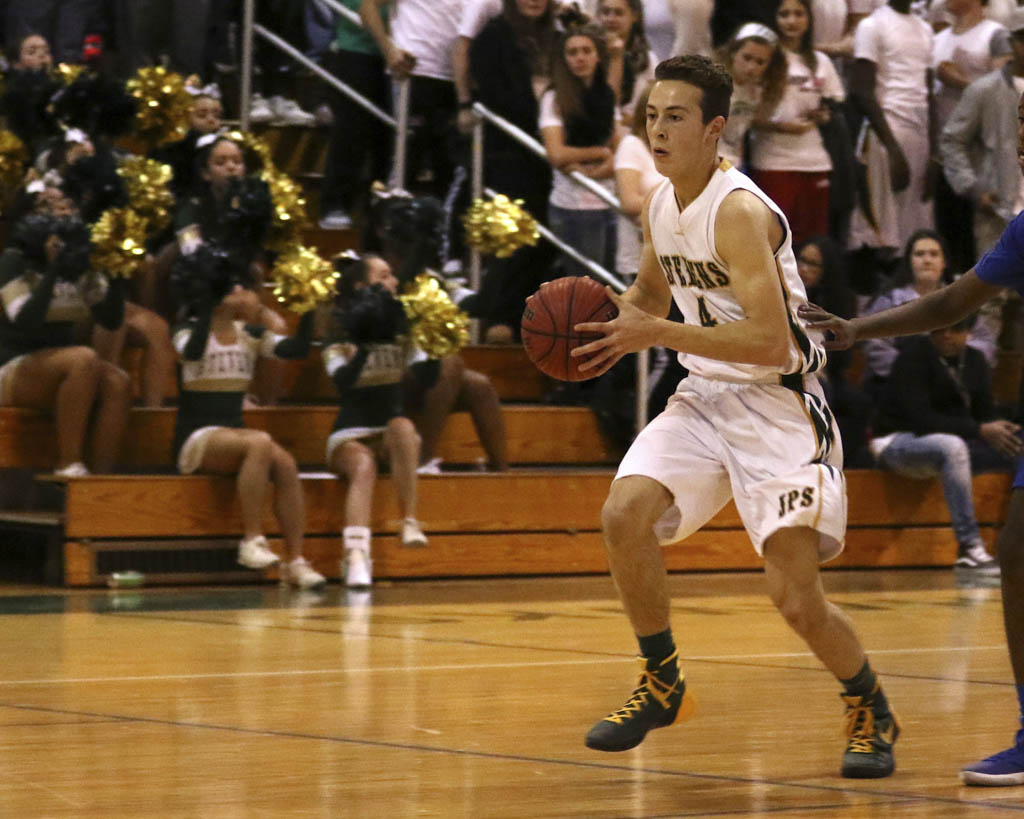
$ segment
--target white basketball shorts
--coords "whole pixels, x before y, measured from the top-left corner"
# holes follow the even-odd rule
[[[819,559],[825,562],[842,552],[847,518],[847,503],[841,443],[834,419],[815,376],[797,377],[793,388],[776,384],[738,384],[690,376],[684,379],[664,410],[637,437],[620,464],[616,479],[639,474],[656,480],[669,490],[675,502],[655,525],[655,534],[661,544],[673,543],[699,530],[733,497],[744,526],[758,554],[763,554],[764,540],[781,528],[808,527],[820,533]]]

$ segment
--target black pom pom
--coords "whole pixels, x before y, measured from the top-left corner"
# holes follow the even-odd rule
[[[124,181],[117,171],[117,166],[112,155],[104,150],[91,155],[82,157],[69,166],[63,173],[62,189],[77,205],[86,223],[94,223],[108,208],[121,207],[128,204],[128,198]]]
[[[55,119],[48,109],[52,98],[61,88],[61,83],[45,70],[15,70],[6,75],[3,96],[0,100],[0,111],[6,115],[9,129],[32,148],[38,147],[41,141],[60,132]]]
[[[401,302],[389,291],[381,285],[377,284],[358,290],[346,309],[340,312],[336,317],[347,338],[356,344],[390,342],[408,331],[408,322]]]
[[[93,136],[115,137],[130,131],[137,111],[138,101],[126,91],[123,81],[95,72],[85,70],[71,84],[57,92],[53,98],[52,111],[57,120],[67,128],[78,128]]]
[[[221,218],[225,240],[233,246],[245,246],[249,248],[260,245],[269,227],[272,218],[273,208],[269,187],[264,181],[256,177],[247,176],[230,181],[225,199],[227,206]]]
[[[10,245],[22,251],[31,264],[39,270],[47,268],[50,264],[46,252],[46,243],[54,234],[60,238],[62,246],[54,264],[58,277],[72,282],[91,269],[89,259],[91,251],[90,233],[83,221],[77,217],[59,217],[43,212],[35,212],[27,215],[16,224],[11,232]]]
[[[176,302],[188,312],[193,312],[199,304],[217,304],[240,283],[244,287],[253,287],[246,263],[235,250],[218,244],[207,242],[201,245],[192,253],[180,255],[173,264],[170,276],[170,286]]]

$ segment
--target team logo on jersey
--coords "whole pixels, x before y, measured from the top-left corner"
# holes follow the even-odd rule
[[[729,277],[718,264],[711,260],[699,261],[693,261],[676,254],[659,256],[659,262],[670,286],[690,287],[702,290],[709,290],[728,286],[730,282]]]
[[[778,516],[780,519],[797,509],[810,507],[814,503],[815,491],[814,487],[806,486],[801,489],[793,489],[779,495],[779,512]]]

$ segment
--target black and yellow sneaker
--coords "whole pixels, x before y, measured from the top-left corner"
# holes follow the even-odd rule
[[[638,658],[642,668],[637,688],[624,706],[610,714],[593,726],[586,736],[585,741],[586,746],[596,750],[614,752],[629,750],[640,744],[650,730],[671,725],[689,719],[695,713],[696,705],[692,695],[687,693],[683,675],[676,672],[673,679],[663,679],[658,672],[670,663],[674,666],[677,656],[676,651],[653,669],[648,668],[646,658]]]
[[[854,696],[843,694],[842,698],[846,704],[845,721],[845,730],[848,742],[842,759],[841,774],[844,778],[882,778],[892,774],[895,767],[893,747],[900,730],[894,714],[884,704],[882,713],[877,712],[874,695]]]

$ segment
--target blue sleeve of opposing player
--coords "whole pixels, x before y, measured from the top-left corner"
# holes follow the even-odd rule
[[[975,267],[976,274],[985,282],[997,286],[1007,287],[1024,292],[1024,221],[1023,212],[1015,217],[1005,229],[995,247],[980,260]]]

